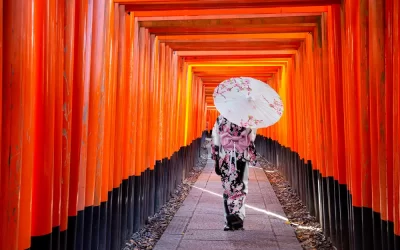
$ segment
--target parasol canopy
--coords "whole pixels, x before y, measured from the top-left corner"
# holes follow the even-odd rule
[[[259,80],[249,77],[240,77],[236,78],[232,78],[224,81],[215,88],[213,96],[215,105],[220,114],[230,121],[242,127],[255,128],[264,128],[272,125],[279,121],[283,113],[283,103],[278,93],[271,87],[267,84]]]

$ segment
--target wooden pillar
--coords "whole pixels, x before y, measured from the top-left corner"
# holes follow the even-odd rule
[[[84,235],[84,215],[86,187],[88,138],[89,120],[89,103],[91,52],[93,9],[93,3],[89,1],[85,0],[77,2],[76,7],[76,16],[75,41],[74,68],[73,83],[72,124],[70,180],[69,216],[73,218],[73,222],[76,226],[76,230],[72,229],[68,234],[68,244],[74,245],[77,250],[83,249]]]
[[[400,45],[399,33],[400,31],[400,21],[399,14],[400,8],[399,1],[393,1],[393,53],[392,57],[393,67],[393,112],[391,115],[389,112],[388,116],[392,115],[393,119],[392,135],[393,141],[393,173],[400,173],[400,141],[394,138],[399,138],[400,134],[399,132],[400,122],[400,100],[400,87],[398,83],[400,79],[399,77],[400,61],[399,45]],[[393,174],[393,198],[394,208],[393,212],[394,216],[394,231],[396,239],[395,240],[395,247],[400,248],[400,176],[396,174]]]

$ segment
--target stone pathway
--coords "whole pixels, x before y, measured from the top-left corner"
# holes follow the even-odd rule
[[[236,249],[245,250],[256,249],[279,250],[293,250],[302,249],[295,235],[294,230],[290,225],[285,223],[286,218],[281,206],[263,170],[257,167],[252,167],[249,172],[249,193],[246,200],[246,217],[244,223],[245,231],[230,231],[226,232],[222,230],[224,225],[223,212],[222,189],[219,176],[216,175],[213,170],[213,161],[209,159],[205,168],[180,208],[177,212],[159,241],[155,247],[156,250],[202,250],[206,249],[211,250],[223,250]]]

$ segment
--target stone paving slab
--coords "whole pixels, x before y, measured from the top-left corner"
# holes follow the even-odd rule
[[[158,241],[156,246],[155,249],[164,250],[176,250],[179,246],[183,235],[173,235],[165,233],[164,233],[160,240]]]
[[[246,249],[258,249],[275,250],[279,250],[278,244],[274,241],[265,241],[254,243],[256,242],[246,241],[241,242],[235,241],[206,241],[186,240],[182,240],[177,250],[193,249],[194,250],[205,250],[203,249],[212,250],[226,250],[239,249],[237,250]]]
[[[173,218],[165,231],[166,234],[170,234],[183,235],[190,220],[191,220],[191,216],[174,216],[174,218]]]
[[[255,249],[278,250],[293,250],[302,249],[294,233],[294,229],[289,225],[284,222],[286,217],[280,204],[263,170],[259,167],[253,167],[249,169],[249,192],[246,202],[246,218],[244,222],[245,231],[226,232],[222,230],[224,225],[222,193],[222,189],[219,176],[213,174],[213,161],[209,159],[205,168],[201,174],[198,180],[193,186],[189,194],[177,212],[154,249],[159,250],[201,250],[205,249],[216,250],[224,250],[235,249],[246,250]]]

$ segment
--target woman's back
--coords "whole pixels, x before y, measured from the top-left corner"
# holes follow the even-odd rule
[[[222,187],[224,188],[223,198],[224,198],[225,225],[224,230],[237,230],[243,228],[243,221],[245,217],[245,209],[244,204],[248,189],[248,164],[256,165],[256,152],[254,142],[256,131],[249,128],[242,127],[232,123],[222,116],[218,117],[213,129],[212,142],[212,158],[216,161],[215,172],[221,176]]]

